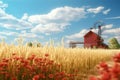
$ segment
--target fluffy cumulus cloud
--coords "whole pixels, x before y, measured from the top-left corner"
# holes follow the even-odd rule
[[[0,31],[0,35],[13,36],[13,35],[16,36],[20,33],[9,31],[2,31],[1,33]]]
[[[8,8],[8,4],[4,4],[1,0],[0,2],[0,8],[5,9],[7,6]]]
[[[0,39],[7,39],[7,37],[2,35],[0,35]]]
[[[104,26],[101,28],[109,29],[113,27],[113,24],[109,24]]]
[[[20,34],[19,33],[19,37],[22,37],[27,39],[28,37],[28,39],[32,38],[36,39],[34,38],[41,39],[44,37],[39,35],[39,36],[36,34],[32,33],[28,32],[30,33],[26,32],[28,33],[24,32]]]
[[[87,9],[88,12],[97,14],[98,13],[102,12],[104,8],[103,6],[100,6],[96,8],[91,8]]]
[[[106,30],[103,32],[106,34],[113,34],[117,35],[120,34],[120,28],[114,28]]]
[[[84,9],[85,8],[76,8],[65,6],[66,7],[62,7],[56,8],[51,11],[47,14],[41,15],[34,15],[29,17],[29,21],[33,23],[42,23],[43,24],[52,22],[56,22],[60,23],[63,22],[67,22],[82,18],[84,18],[86,13]]]
[[[118,41],[120,44],[120,36],[115,36],[115,37]]]
[[[72,21],[79,20],[83,18],[85,18],[86,14],[85,9],[83,8],[77,8],[76,6],[76,8],[65,6],[66,7],[62,7],[56,8],[51,11],[47,14],[41,15],[35,15],[29,16],[28,22],[29,21],[32,23],[37,25],[31,30],[34,32],[47,32],[45,33],[49,32],[47,33],[54,32],[60,32],[64,30],[66,26],[70,25],[71,20]]]
[[[8,7],[8,5],[3,3],[4,2],[0,1],[0,18],[1,16],[0,21],[0,26],[8,29],[20,30],[24,30],[29,29],[32,31],[30,32],[37,33],[43,33],[47,35],[53,32],[60,32],[64,31],[67,27],[67,26],[71,25],[71,22],[74,21],[79,20],[86,17],[87,13],[90,12],[90,13],[94,13],[96,14],[101,12],[104,8],[103,6],[100,6],[96,8],[90,8],[88,9],[83,7],[82,8],[78,7],[68,7],[70,6],[59,7],[52,10],[48,13],[46,14],[42,14],[32,15],[30,16],[26,13],[24,13],[22,17],[20,18],[22,19],[19,19],[12,15],[5,12],[5,9],[2,9]],[[105,11],[105,15],[106,14],[110,11],[106,10],[108,11]],[[86,13],[86,9],[87,9],[88,12],[87,11]]]
[[[63,23],[59,24],[55,23],[50,23],[46,24],[42,25],[44,24],[35,25],[37,26],[30,31],[37,33],[38,33],[42,32],[40,33],[48,34],[53,32],[57,32],[55,33],[63,31],[65,28],[65,27],[69,25],[68,23]]]
[[[89,30],[84,29],[82,30],[78,33],[73,34],[71,35],[65,37],[69,39],[74,39],[83,38],[84,36],[88,31]]]
[[[0,23],[1,21],[0,26],[3,27],[10,29],[14,29],[18,30],[31,28],[32,26],[32,24],[26,21],[24,21],[20,19],[18,19],[12,15],[8,14],[2,9],[0,7],[0,18],[1,16],[0,21]]]
[[[107,14],[112,10],[110,9],[106,9],[108,10],[104,10],[103,13],[103,14]]]
[[[44,37],[39,35],[38,35],[34,33],[27,32],[24,30],[22,31],[20,33],[16,32],[8,31],[1,31],[0,33],[1,37],[0,38],[7,38],[7,36],[8,36],[21,37],[25,39],[27,39],[28,37],[28,39],[32,38],[36,39],[34,38],[41,39]]]
[[[32,24],[28,22],[21,19],[19,19],[12,15],[5,12],[5,8],[9,5],[2,3],[4,2],[0,1],[0,26],[6,28],[10,29],[14,29],[18,30],[31,28],[32,26]]]
[[[26,13],[24,13],[23,17],[20,19],[25,20],[29,19],[28,18],[28,14]]]
[[[104,26],[103,27],[103,34],[107,34],[116,35],[120,35],[120,28],[119,27],[115,28],[114,29],[115,25],[111,24],[109,24]]]
[[[102,13],[106,15],[112,10],[110,9],[106,9],[105,11],[105,7],[101,6],[99,6],[95,8],[88,8],[87,11],[89,13],[94,13],[95,14]]]
[[[17,37],[18,37],[22,34],[24,33],[19,33],[16,31],[20,31],[30,29],[33,27],[32,23],[31,23],[26,20],[27,18],[27,14],[25,13],[21,19],[17,18],[14,16],[10,14],[6,13],[5,9],[8,7],[8,4],[6,4],[1,1],[0,2],[0,27],[4,28],[4,30],[2,31],[0,31],[0,38],[5,38],[5,39],[10,36]],[[23,36],[26,37],[31,36],[31,38],[36,37],[36,35],[30,34],[25,34],[25,32]]]
[[[104,10],[104,7],[103,6],[99,6],[96,8],[85,8],[81,7],[83,8],[78,7],[74,7],[64,6],[66,7],[62,7],[56,8],[50,11],[49,13],[45,14],[32,15],[28,17],[27,15],[27,17],[29,22],[32,22],[30,23],[35,24],[35,27],[30,30],[33,32],[39,32],[47,34],[54,32],[60,32],[65,30],[68,25],[70,25],[71,21],[74,21],[79,20],[83,18],[87,18],[85,17],[90,13],[98,14],[99,13],[108,14],[110,10],[111,9]]]

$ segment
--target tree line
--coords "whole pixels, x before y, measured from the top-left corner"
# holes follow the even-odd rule
[[[109,39],[109,42],[108,47],[111,49],[120,49],[120,44],[116,38],[113,38]]]

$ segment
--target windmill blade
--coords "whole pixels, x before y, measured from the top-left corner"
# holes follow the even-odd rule
[[[101,20],[98,21],[94,23],[94,27],[95,29],[99,26],[103,26],[104,24],[105,23]]]
[[[96,24],[95,22],[93,27],[96,28],[94,29],[98,28],[98,35],[101,36],[102,31],[102,27],[105,25],[103,21],[101,20],[97,21]]]
[[[90,30],[94,29],[92,28],[91,26]]]

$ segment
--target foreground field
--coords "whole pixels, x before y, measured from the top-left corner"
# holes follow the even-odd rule
[[[115,50],[99,49],[87,49],[73,48],[75,49],[60,47],[47,46],[39,48],[37,47],[18,46],[4,44],[0,44],[0,61],[4,58],[11,58],[13,54],[13,53],[20,57],[24,57],[26,59],[30,56],[34,54],[35,55],[38,57],[44,57],[45,54],[49,54],[49,56],[48,56],[50,60],[52,60],[56,63],[61,65],[62,67],[60,69],[61,71],[65,71],[67,73],[73,73],[75,69],[79,75],[76,78],[76,80],[88,80],[88,76],[94,74],[96,74],[96,71],[95,66],[102,61],[106,61],[110,62],[113,55],[119,52],[120,52],[120,50]]]

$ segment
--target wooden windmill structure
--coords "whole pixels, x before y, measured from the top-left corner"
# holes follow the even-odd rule
[[[92,28],[90,28],[91,30],[89,32],[84,35],[84,42],[80,42],[76,41],[78,42],[72,41],[69,43],[69,46],[73,48],[76,47],[76,44],[84,44],[84,47],[87,48],[94,48],[92,47],[101,48],[107,48],[108,46],[104,43],[102,42],[104,41],[102,37],[101,36],[102,31],[101,28],[104,24],[103,22],[99,21],[97,22],[96,22]],[[92,31],[91,32],[92,29],[96,29],[97,27],[98,31],[98,34],[97,34]]]

